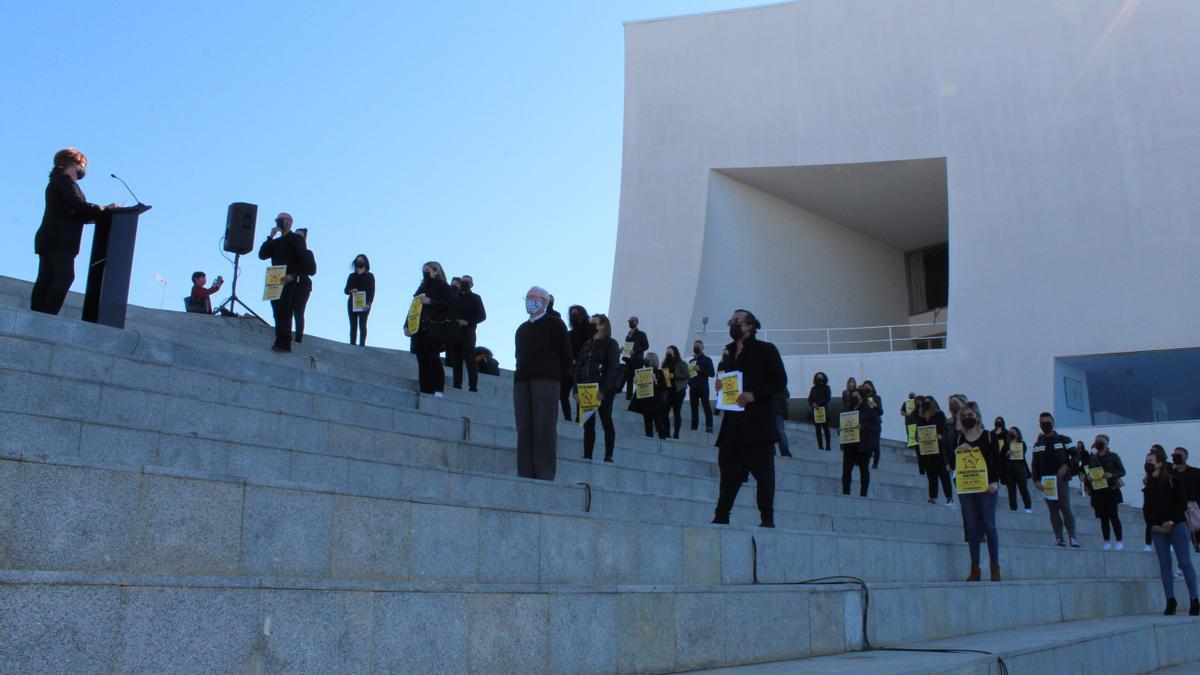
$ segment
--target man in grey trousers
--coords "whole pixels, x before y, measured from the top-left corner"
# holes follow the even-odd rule
[[[516,421],[518,474],[523,477],[553,481],[556,473],[556,446],[559,397],[562,379],[570,373],[573,359],[566,326],[560,318],[547,313],[551,296],[546,290],[535,286],[529,290],[525,298],[526,310],[530,318],[519,326],[516,332],[516,365],[514,381],[514,408]]]

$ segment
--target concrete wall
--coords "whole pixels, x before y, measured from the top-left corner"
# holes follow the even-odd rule
[[[1053,404],[1055,356],[1193,346],[1200,331],[1200,302],[1186,279],[1197,253],[1200,204],[1192,196],[1200,158],[1200,45],[1185,27],[1200,25],[1200,4],[1183,0],[1139,4],[1122,19],[1123,1],[962,3],[951,0],[811,0],[755,9],[634,24],[626,26],[626,108],[620,220],[611,303],[614,316],[638,310],[657,349],[664,336],[685,335],[699,308],[718,303],[701,297],[711,168],[867,162],[916,157],[946,157],[949,201],[950,304],[954,309],[946,352],[789,359],[789,371],[798,394],[818,365],[838,384],[848,375],[872,377],[886,398],[885,434],[897,439],[902,431],[892,408],[910,388],[945,396],[960,390],[981,401],[987,416],[997,412],[1026,427]],[[741,254],[754,275],[767,277],[774,271]],[[670,252],[670,275],[659,264]],[[815,315],[812,325],[835,323]],[[761,316],[769,326],[780,318]]]

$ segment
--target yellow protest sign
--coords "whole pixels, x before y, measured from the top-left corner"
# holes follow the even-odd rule
[[[905,409],[906,415],[910,415],[914,413],[916,409],[916,400],[911,398],[906,400]]]
[[[622,358],[631,358],[634,348],[634,343],[629,341],[623,342],[622,351]]]
[[[644,399],[653,397],[654,393],[654,368],[640,368],[635,371],[634,383],[635,385],[635,395],[637,399]]]
[[[354,291],[352,294],[352,312],[362,312],[366,310],[366,291]]]
[[[839,439],[841,444],[859,443],[861,438],[860,420],[858,411],[841,413],[839,422]]]
[[[577,399],[579,407],[579,422],[582,426],[599,408],[600,404],[599,383],[586,383],[577,385]]]
[[[814,423],[819,424],[825,424],[827,421],[827,415],[825,407],[821,406],[813,407],[813,413]]]
[[[1023,461],[1025,458],[1025,454],[1026,448],[1024,443],[1019,441],[1014,441],[1008,445],[1008,459],[1012,460]]]
[[[720,394],[718,400],[717,408],[721,410],[732,411],[741,411],[745,410],[737,402],[742,393],[742,375],[740,371],[734,371],[725,374],[719,381],[720,389]]]
[[[1048,476],[1041,479],[1041,483],[1043,490],[1043,495],[1046,500],[1057,500],[1058,498],[1057,490],[1058,484],[1056,476]]]
[[[671,369],[666,367],[661,368],[661,369],[666,385],[669,389],[673,384],[673,379],[674,375]]]
[[[916,427],[916,439],[920,455],[937,455],[940,451],[936,425],[927,425]]]
[[[693,362],[688,364],[688,374],[689,379],[696,378],[699,374],[697,365]]]
[[[908,424],[906,429],[907,431],[907,447],[918,447],[917,433],[918,425],[914,424]]]
[[[283,285],[283,278],[286,274],[286,266],[281,265],[277,266],[269,266],[266,271],[263,300],[279,300],[281,297]]]
[[[965,443],[955,449],[956,486],[958,494],[968,494],[986,492],[988,487],[988,479],[986,462],[980,449]]]
[[[1098,467],[1089,467],[1087,471],[1087,476],[1093,490],[1107,489],[1109,487],[1108,480],[1104,478],[1104,471],[1103,467],[1096,466]]]
[[[413,299],[408,312],[405,327],[409,335],[414,335],[420,330],[420,323],[423,306],[418,297]]]

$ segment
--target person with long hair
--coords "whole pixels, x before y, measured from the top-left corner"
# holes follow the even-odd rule
[[[1093,446],[1095,452],[1089,454],[1084,468],[1085,478],[1091,494],[1091,503],[1096,517],[1100,520],[1102,537],[1104,541],[1103,550],[1110,550],[1114,547],[1110,542],[1110,530],[1116,541],[1116,550],[1123,550],[1122,527],[1117,507],[1123,500],[1120,483],[1126,473],[1119,456],[1110,449],[1108,435],[1101,434],[1096,436]],[[1088,469],[1100,469],[1103,486],[1099,487],[1088,474]]]
[[[1001,581],[998,534],[995,522],[995,516],[1000,476],[1000,459],[992,435],[982,426],[980,409],[974,401],[968,401],[960,406],[959,415],[961,430],[957,432],[953,442],[957,471],[962,472],[982,462],[986,477],[982,490],[959,492],[958,498],[967,532],[971,567],[967,581],[981,581],[980,542],[986,536],[992,581]],[[962,485],[963,490],[969,490],[968,485]]]
[[[828,406],[831,399],[831,390],[828,384],[828,376],[823,372],[818,372],[814,375],[808,398],[808,402],[810,409],[810,419],[812,420],[817,442],[819,449],[830,451],[831,447],[828,417],[830,413]],[[825,417],[823,422],[816,422],[815,412],[818,408],[822,409]]]
[[[926,477],[928,488],[928,504],[937,504],[939,483],[945,498],[945,504],[949,506],[954,504],[950,478],[949,460],[944,448],[948,445],[941,440],[949,432],[946,417],[933,396],[924,396],[918,403],[918,415],[917,422],[919,435],[921,427],[934,427],[936,435],[936,452],[928,454],[920,453],[918,462]]]
[[[573,379],[578,393],[578,385],[598,383],[600,407],[584,424],[584,459],[592,460],[596,434],[596,418],[599,417],[604,431],[605,447],[604,461],[612,463],[616,437],[612,416],[613,401],[619,391],[621,375],[621,347],[611,336],[611,323],[605,314],[597,314],[590,317],[591,337],[581,345],[575,359]]]
[[[880,418],[884,415],[884,411],[881,398],[878,394],[874,384],[871,380],[867,379],[862,382],[862,387],[866,392],[866,399],[874,409]],[[878,469],[880,457],[880,447],[878,443],[873,447],[871,456],[872,464],[872,468]]]
[[[1166,462],[1166,453],[1159,447],[1155,447],[1146,455],[1144,468],[1146,473],[1144,492],[1143,514],[1146,524],[1150,527],[1154,549],[1159,562],[1160,576],[1167,602],[1163,615],[1175,615],[1177,605],[1175,597],[1171,553],[1173,549],[1186,583],[1190,599],[1189,616],[1200,616],[1200,599],[1198,599],[1196,574],[1191,559],[1191,549],[1186,518],[1186,498],[1185,489],[1178,477],[1172,474]]]
[[[664,409],[664,420],[668,425],[674,439],[678,439],[682,424],[682,407],[687,395],[689,369],[686,361],[682,359],[678,348],[674,345],[669,345],[662,366],[663,370],[671,374],[671,380],[667,387],[667,400]],[[672,425],[670,417],[673,413],[674,418]]]
[[[423,278],[414,296],[423,305],[419,329],[414,333],[410,333],[406,324],[404,333],[411,338],[411,348],[418,360],[419,386],[421,393],[442,397],[445,386],[445,374],[440,355],[449,336],[449,315],[451,299],[451,289],[441,265],[434,260],[424,264],[422,270]]]
[[[864,385],[851,395],[851,403],[859,414],[860,441],[856,443],[840,442],[843,455],[841,483],[842,481],[842,495],[849,495],[854,466],[859,469],[860,487],[860,496],[867,496],[870,480],[870,463],[873,448],[879,444],[881,428],[879,415],[870,398],[869,390]]]
[[[584,344],[591,340],[595,333],[595,329],[589,314],[585,308],[579,305],[573,305],[568,308],[567,322],[569,339],[571,346],[573,359],[578,359],[580,351]],[[573,371],[563,380],[560,401],[565,420],[569,422],[573,420],[571,412],[570,399],[574,391]]]
[[[630,404],[629,409],[642,415],[646,437],[652,438],[656,430],[660,439],[665,439],[669,436],[664,409],[667,404],[667,386],[661,369],[659,357],[656,352],[647,352],[643,355],[642,368],[651,368],[654,380],[653,393],[650,397],[642,398],[635,397]]]
[[[1019,491],[1025,513],[1032,513],[1031,509],[1032,503],[1028,483],[1030,476],[1030,471],[1027,460],[1027,449],[1023,438],[1023,434],[1019,427],[1015,426],[1004,430],[1005,445],[1002,451],[1002,481],[1007,488],[1010,511],[1017,511],[1017,495]],[[998,417],[996,421],[997,428],[1003,428],[1004,420]]]
[[[366,254],[360,252],[351,263],[352,271],[348,276],[343,292],[348,296],[347,309],[350,325],[350,345],[365,346],[368,319],[375,296],[375,278],[370,269],[370,263]],[[354,311],[353,295],[356,291],[365,293],[365,306],[363,310],[358,312]]]
[[[292,309],[294,321],[294,342],[302,343],[304,334],[306,306],[312,292],[312,282],[311,277],[316,275],[317,267],[313,251],[307,247],[308,228],[297,228],[294,232],[304,240],[306,249],[305,254],[305,263],[297,278],[297,284],[293,298]]]

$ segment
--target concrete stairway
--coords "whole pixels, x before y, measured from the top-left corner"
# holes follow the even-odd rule
[[[679,441],[644,438],[640,417],[619,411],[616,465],[582,461],[579,427],[559,424],[559,480],[549,483],[516,478],[510,375],[483,379],[479,395],[450,391],[444,400],[416,394],[415,364],[406,352],[356,348],[310,337],[291,355],[271,354],[269,331],[253,322],[131,308],[125,332],[27,312],[28,283],[0,278],[0,488],[7,497],[0,507],[0,650],[5,672],[94,671],[660,672],[861,653],[864,630],[873,647],[981,638],[999,631],[1043,631],[1048,624],[1081,622],[1169,634],[1198,626],[1186,618],[1155,624],[1140,616],[1161,605],[1154,557],[1140,552],[1101,552],[1091,509],[1076,507],[1083,550],[1053,548],[1045,514],[999,513],[1005,583],[963,584],[967,558],[958,510],[928,505],[909,450],[889,443],[867,499],[840,496],[840,453],[818,452],[807,428],[789,428],[796,460],[778,460],[777,531],[758,531],[751,484],[743,491],[730,528],[707,525],[717,491],[712,436],[685,430]],[[864,589],[854,584],[810,585],[796,583],[835,574],[866,580],[870,610],[863,616]],[[1124,510],[1131,543],[1140,543],[1140,515]],[[1156,668],[1200,659],[1182,649]]]

